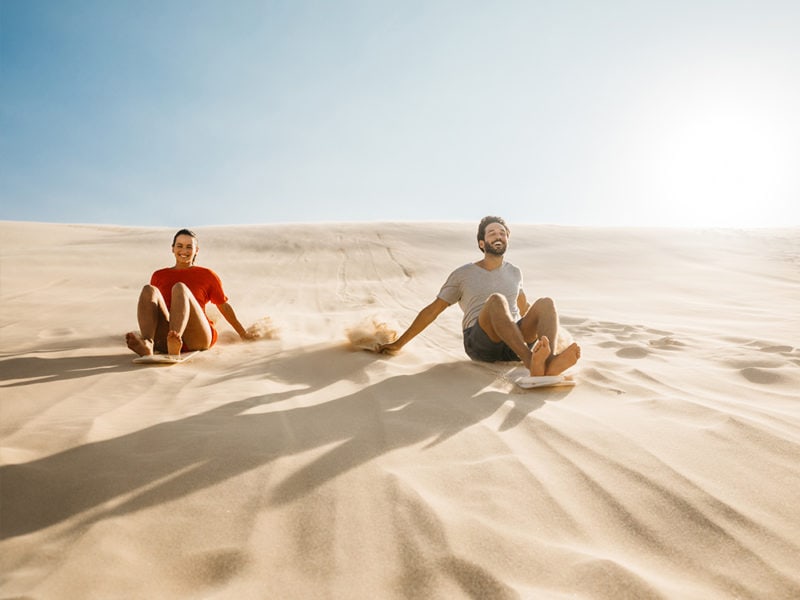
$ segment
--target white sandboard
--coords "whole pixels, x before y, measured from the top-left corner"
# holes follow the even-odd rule
[[[558,375],[553,376],[537,376],[539,377],[530,376],[520,377],[515,380],[516,385],[522,388],[527,389],[546,387],[570,387],[576,384],[575,380],[570,377],[572,376]]]
[[[159,354],[155,354],[147,356],[141,356],[133,359],[133,363],[140,364],[170,365],[185,362],[191,359],[195,355],[200,351],[190,351],[179,355]]]

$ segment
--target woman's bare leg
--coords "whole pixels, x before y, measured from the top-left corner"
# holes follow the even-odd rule
[[[191,350],[204,350],[210,347],[212,336],[211,328],[198,302],[186,285],[182,283],[178,283],[173,286],[172,291],[169,319],[169,332],[167,336],[167,350],[169,354],[175,355],[179,354],[183,346]]]
[[[166,349],[166,335],[168,328],[169,316],[164,299],[158,289],[151,285],[147,285],[142,288],[137,305],[137,317],[140,333],[130,332],[126,333],[126,341],[129,348],[140,356],[152,355],[156,349],[162,350]]]

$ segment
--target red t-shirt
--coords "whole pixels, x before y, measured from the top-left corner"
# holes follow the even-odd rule
[[[208,302],[218,305],[225,303],[228,299],[223,290],[221,280],[212,270],[198,266],[193,266],[187,269],[166,268],[155,271],[151,277],[150,284],[158,288],[165,300],[168,310],[171,305],[171,291],[175,283],[183,283],[187,286],[199,303],[211,327],[212,335],[211,346],[216,342],[218,335],[213,323],[205,313],[205,307]]]

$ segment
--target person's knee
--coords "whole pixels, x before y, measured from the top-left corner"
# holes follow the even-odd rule
[[[499,293],[493,293],[487,298],[486,305],[490,308],[498,308],[504,310],[508,309],[508,302],[505,296]]]
[[[507,299],[504,295],[497,293],[493,293],[488,297],[486,302],[483,307],[479,316],[479,322],[484,330],[490,337],[494,341],[495,341],[493,332],[504,322],[513,323],[513,320]]]
[[[188,287],[185,283],[179,282],[173,285],[171,289],[171,293],[173,298],[177,297],[175,296],[187,295],[191,293]]]
[[[158,288],[150,284],[146,284],[148,285],[144,285],[140,293],[140,297],[146,299],[151,300],[157,297],[159,293]]]
[[[534,308],[541,313],[555,312],[555,302],[551,298],[547,297],[543,297],[536,300],[534,304]]]

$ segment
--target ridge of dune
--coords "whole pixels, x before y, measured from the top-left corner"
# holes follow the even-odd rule
[[[200,263],[218,272],[241,321],[261,334],[257,342],[244,343],[221,321],[219,344],[184,365],[152,368],[133,365],[122,335],[135,327],[135,298],[153,270],[170,264],[171,229],[0,222],[0,587],[0,597],[62,598],[181,597],[234,598],[795,598],[800,596],[800,513],[795,509],[800,487],[800,230],[681,230],[513,225],[508,259],[523,270],[527,296],[555,298],[565,330],[583,347],[574,387],[523,391],[513,386],[516,364],[472,364],[462,350],[459,307],[452,307],[398,355],[387,357],[354,349],[401,329],[434,297],[451,269],[478,258],[472,223],[363,223],[199,227]]]

